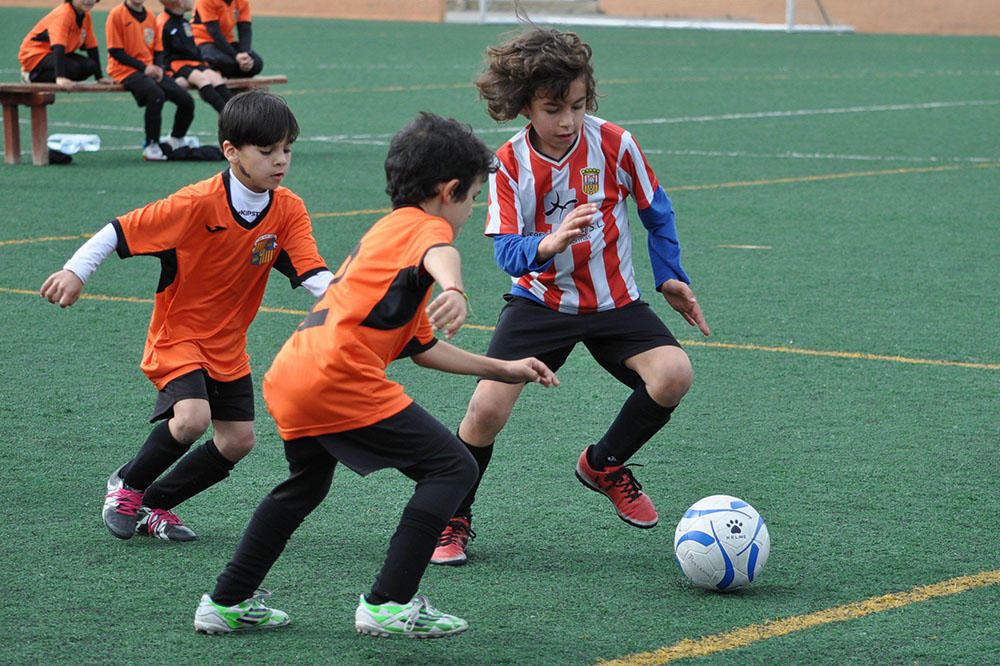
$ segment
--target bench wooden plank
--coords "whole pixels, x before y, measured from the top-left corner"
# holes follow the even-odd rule
[[[18,120],[18,106],[30,107],[32,131],[32,153],[33,163],[40,166],[48,164],[47,131],[47,107],[55,102],[55,94],[104,93],[118,93],[127,92],[123,85],[117,84],[77,83],[70,91],[53,83],[0,83],[0,102],[3,108],[4,138],[4,161],[8,164],[20,164],[20,130]],[[227,80],[226,85],[232,90],[266,89],[273,85],[288,83],[286,75],[268,75],[249,78],[236,78]]]
[[[0,83],[0,95],[11,93],[36,93],[40,92],[69,94],[76,93],[117,93],[126,92],[125,87],[120,84],[81,83],[75,83],[73,88],[68,90],[54,83]],[[230,89],[241,90],[256,88],[265,88],[271,85],[284,84],[288,82],[287,76],[281,75],[271,75],[248,78],[235,78],[226,80],[226,84]]]

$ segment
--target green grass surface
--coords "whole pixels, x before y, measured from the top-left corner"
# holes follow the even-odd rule
[[[193,545],[113,540],[98,518],[105,478],[143,441],[155,392],[138,369],[150,303],[157,279],[158,261],[108,259],[85,292],[118,300],[84,300],[65,312],[29,294],[106,220],[218,171],[220,164],[146,164],[140,160],[141,114],[128,96],[62,95],[50,111],[50,131],[98,132],[104,147],[66,167],[0,166],[1,416],[0,517],[7,624],[0,641],[6,663],[283,663],[584,664],[652,651],[691,639],[1000,568],[995,516],[1000,512],[1000,332],[1000,40],[993,38],[797,35],[584,28],[579,31],[594,47],[601,115],[633,131],[675,203],[687,270],[712,328],[711,346],[689,344],[696,383],[669,426],[637,456],[639,478],[660,509],[662,525],[648,532],[629,528],[572,476],[579,449],[600,437],[626,395],[581,349],[569,358],[556,391],[529,386],[500,442],[480,495],[469,567],[429,569],[422,587],[438,606],[470,620],[470,632],[445,642],[388,642],[357,637],[351,613],[377,571],[411,484],[391,470],[364,480],[340,470],[329,498],[302,526],[265,583],[294,624],[270,635],[220,638],[195,635],[190,625],[199,594],[210,591],[258,500],[286,474],[280,442],[261,403],[257,447],[228,480],[183,505],[178,512],[201,536]],[[270,73],[286,73],[292,82],[281,89],[303,126],[287,185],[307,201],[323,256],[335,267],[371,223],[386,206],[382,167],[388,137],[421,109],[453,116],[473,125],[495,147],[518,126],[495,127],[471,87],[484,48],[506,29],[495,27],[261,19],[255,22],[255,43]],[[996,584],[713,654],[707,663],[983,663],[1000,650]],[[743,496],[766,516],[773,553],[759,581],[744,594],[718,596],[693,590],[672,563],[673,526],[689,503],[715,492]],[[493,264],[480,206],[460,239],[474,324],[455,339],[468,350],[483,351],[508,281]],[[474,381],[430,372],[403,361],[392,370],[418,400],[449,426],[459,423]],[[256,383],[300,317],[263,311],[250,330]],[[42,10],[0,9],[1,80],[16,79],[16,45]],[[305,311],[310,298],[274,279],[264,305]],[[210,142],[216,114],[199,101],[193,131]],[[697,336],[660,300],[651,302],[682,340]],[[642,228],[636,237],[641,286],[652,294]]]

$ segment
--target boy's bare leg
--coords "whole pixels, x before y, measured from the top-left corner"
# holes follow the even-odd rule
[[[506,424],[525,384],[510,384],[488,380],[480,380],[476,387],[458,431],[458,436],[472,454],[478,465],[478,475],[476,481],[456,511],[455,515],[443,531],[431,560],[431,564],[458,565],[464,564],[468,560],[465,552],[468,541],[474,536],[471,526],[472,508],[477,490],[491,459],[495,438]]]

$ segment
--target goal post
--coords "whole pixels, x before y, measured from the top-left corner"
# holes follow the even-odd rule
[[[838,24],[831,20],[821,0],[449,0],[447,20],[455,22],[469,22],[510,24],[518,22],[518,8],[536,22],[554,24],[706,29],[718,30],[762,30],[796,32],[805,31],[834,32],[853,32],[852,26]]]

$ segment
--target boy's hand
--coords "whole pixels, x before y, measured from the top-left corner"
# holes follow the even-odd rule
[[[574,208],[562,221],[559,227],[544,237],[539,244],[536,256],[536,262],[542,263],[563,251],[575,241],[585,237],[594,215],[598,210],[597,205],[588,203]]]
[[[241,71],[250,71],[253,66],[253,59],[247,52],[241,52],[236,54],[235,59]]]
[[[463,293],[452,289],[442,291],[428,306],[426,311],[434,331],[443,331],[448,339],[452,338],[465,322],[468,314],[468,304]]]
[[[666,281],[661,285],[659,290],[672,308],[680,314],[690,325],[697,326],[704,336],[710,336],[709,328],[694,294],[688,285],[680,280],[671,279]]]
[[[114,79],[107,77],[103,77],[99,79],[98,78],[97,83],[103,85],[114,85],[115,83]]]
[[[55,77],[55,83],[59,86],[67,90],[72,90],[75,86],[75,81],[67,77]]]
[[[64,269],[49,276],[40,288],[40,296],[47,299],[51,303],[60,305],[60,307],[65,308],[70,306],[77,301],[83,288],[84,284],[77,275],[70,271]]]
[[[151,64],[146,66],[144,73],[147,76],[158,82],[162,80],[163,76],[163,70],[158,66],[154,64]]]
[[[559,385],[559,381],[555,374],[541,361],[532,357],[523,359],[503,362],[503,368],[496,374],[499,379],[510,382],[532,382],[541,384],[547,387],[554,387]]]

